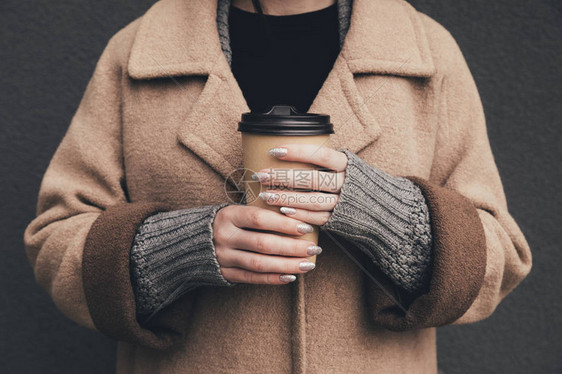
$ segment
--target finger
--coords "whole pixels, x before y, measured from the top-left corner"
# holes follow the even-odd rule
[[[233,224],[239,228],[249,228],[253,229],[271,231],[292,235],[301,235],[311,231],[313,229],[309,225],[292,218],[290,218],[276,212],[257,207],[249,206],[244,206],[243,210],[245,214],[232,214],[231,220]]]
[[[265,192],[261,192],[258,196],[269,205],[276,206],[286,206],[296,208],[300,208],[315,211],[332,211],[336,204],[339,196],[338,194],[330,194],[318,192],[301,192],[286,190],[266,190]]]
[[[239,283],[262,284],[279,285],[283,285],[295,280],[297,278],[291,274],[269,273],[260,273],[252,272],[244,269],[234,268],[227,268],[221,269],[223,276],[228,280],[232,282]],[[279,277],[283,275],[287,278],[293,278],[293,280],[283,281]]]
[[[298,257],[304,258],[316,254],[312,251],[317,251],[318,246],[313,242],[309,240],[294,238],[268,233],[257,232],[246,230],[240,230],[240,232],[235,234],[227,245],[233,248],[247,250],[269,255],[274,255]]]
[[[221,266],[226,268],[235,267],[259,273],[282,273],[286,274],[299,273],[305,273],[315,268],[315,264],[303,258],[293,257],[275,256],[237,249],[224,249],[221,254],[221,258],[220,262]]]
[[[284,206],[280,208],[281,213],[303,222],[310,223],[310,224],[320,226],[325,224],[330,218],[332,213],[328,211],[312,211],[304,209],[298,209]]]
[[[340,191],[345,179],[345,172],[331,172],[309,169],[273,168],[263,169],[253,175],[257,177],[252,176],[253,180],[257,178],[263,185],[270,186],[282,186],[288,188],[296,188],[335,193]]]
[[[328,147],[311,144],[282,144],[270,150],[270,155],[271,155],[281,160],[290,161],[294,161],[314,164],[323,167],[336,171],[344,171],[347,165],[348,160],[346,154]]]

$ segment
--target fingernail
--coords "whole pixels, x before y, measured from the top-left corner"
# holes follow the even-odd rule
[[[267,202],[273,202],[278,196],[278,194],[266,192],[260,192],[258,196],[258,197]]]
[[[291,215],[296,214],[296,209],[289,207],[281,207],[280,209],[281,213],[288,215]]]
[[[288,152],[287,148],[273,148],[269,150],[269,154],[274,157],[281,157],[286,156]]]
[[[311,225],[304,223],[300,223],[298,224],[297,225],[297,231],[301,233],[310,233],[314,231],[314,229]]]
[[[251,175],[252,180],[257,181],[264,182],[269,180],[270,176],[268,173],[262,172],[256,172]]]
[[[307,261],[306,261],[299,263],[299,269],[302,270],[311,270],[315,268],[315,263]]]
[[[280,275],[279,277],[280,281],[285,282],[292,282],[296,280],[296,276],[294,275],[288,274],[284,274],[286,275]]]
[[[310,255],[317,255],[321,253],[322,252],[322,248],[318,246],[312,245],[314,246],[311,246],[307,247],[307,254]]]

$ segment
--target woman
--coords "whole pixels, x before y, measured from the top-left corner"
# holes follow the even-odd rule
[[[483,111],[474,82],[454,38],[437,23],[400,0],[328,0],[196,1],[162,0],[110,39],[74,117],[45,174],[39,194],[37,217],[27,227],[23,241],[39,283],[48,290],[57,306],[72,320],[119,340],[117,372],[336,373],[409,372],[436,373],[436,326],[475,322],[489,316],[501,300],[526,276],[532,266],[529,246],[507,208],[504,192],[487,136]],[[283,208],[281,214],[230,202],[224,190],[225,177],[242,164],[240,135],[235,129],[241,113],[281,103],[294,105],[298,110],[330,114],[336,131],[327,148],[283,143],[269,152],[273,158],[314,163],[336,178],[336,186],[311,185],[313,192],[279,191],[274,175],[263,169],[254,176],[266,187],[260,197]],[[254,229],[297,235],[307,232],[312,224],[321,225],[319,244]],[[318,253],[316,269],[304,258]]]

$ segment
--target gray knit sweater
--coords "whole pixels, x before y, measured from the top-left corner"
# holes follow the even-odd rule
[[[384,273],[397,285],[408,292],[420,292],[427,286],[430,271],[432,239],[429,214],[425,199],[420,189],[408,179],[393,176],[365,162],[355,154],[345,149],[339,149],[349,157],[346,175],[337,204],[329,220],[322,228],[353,243],[379,266]],[[222,276],[215,254],[212,225],[216,213],[228,203],[153,214],[143,221],[136,234],[130,256],[131,278],[136,301],[137,315],[140,322],[146,322],[159,311],[187,292],[203,285],[222,286],[236,286]],[[217,26],[223,51],[230,64],[231,55],[228,31],[228,12],[231,0],[218,0]],[[352,0],[338,0],[340,40],[342,46],[349,24]]]

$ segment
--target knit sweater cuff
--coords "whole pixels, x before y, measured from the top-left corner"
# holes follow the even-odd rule
[[[145,322],[162,309],[176,300],[187,292],[203,285],[222,286],[232,286],[236,284],[228,281],[222,276],[215,252],[212,224],[217,211],[228,204],[219,204],[158,213],[150,216],[143,221],[136,233],[130,255],[130,272],[136,303],[137,317]]]
[[[343,149],[348,158],[345,179],[340,192],[339,199],[330,218],[323,228],[347,239],[356,244],[359,249],[369,256],[394,283],[408,292],[419,292],[427,288],[430,277],[431,253],[431,229],[428,209],[424,196],[419,188],[411,181],[402,177],[395,177],[367,163],[354,153]]]

